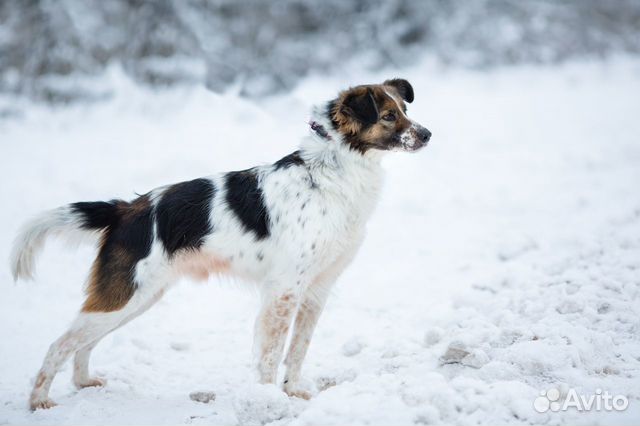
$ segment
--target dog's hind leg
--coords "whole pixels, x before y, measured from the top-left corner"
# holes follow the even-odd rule
[[[66,332],[51,345],[36,379],[30,398],[30,406],[32,410],[40,408],[50,408],[56,404],[48,396],[50,387],[56,374],[64,363],[76,352],[76,357],[74,365],[74,384],[79,385],[98,385],[102,383],[91,382],[88,372],[88,362],[91,351],[100,339],[145,311],[161,297],[164,289],[160,289],[154,292],[137,292],[127,304],[117,311],[105,312],[92,312],[82,311],[73,322],[70,329]]]
[[[74,359],[73,382],[77,388],[82,388],[96,386],[102,386],[106,383],[105,379],[90,376],[89,371],[89,361],[92,351],[99,342],[110,333],[123,326],[146,311],[161,298],[163,291],[159,291],[158,293],[151,297],[147,303],[143,303],[135,309],[131,309],[131,313],[123,315],[121,320],[113,328],[105,329],[102,334],[97,336],[92,342],[77,350]]]
[[[101,337],[98,337],[96,341],[77,351],[74,357],[73,382],[76,387],[80,389],[81,388],[96,386],[104,386],[106,382],[104,379],[96,377],[91,377],[89,374],[89,360],[92,351],[98,343],[106,334]]]
[[[56,404],[48,398],[49,389],[55,376],[60,368],[74,352],[92,343],[116,327],[126,315],[122,310],[108,313],[80,313],[67,331],[51,345],[36,379],[30,398],[30,406],[32,410],[40,408],[50,408]]]
[[[92,351],[102,339],[112,332],[126,324],[131,319],[124,319],[123,321],[111,329],[106,330],[92,342],[77,350],[74,357],[73,378],[73,383],[78,389],[95,386],[104,386],[107,380],[97,377],[91,377],[89,373],[89,362]]]

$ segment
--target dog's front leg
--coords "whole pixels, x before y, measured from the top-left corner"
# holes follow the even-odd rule
[[[286,370],[284,382],[284,390],[288,395],[310,400],[313,390],[313,386],[303,381],[301,377],[301,369],[305,357],[317,322],[324,308],[328,294],[328,290],[322,289],[316,292],[312,289],[306,293],[296,317],[295,323],[287,356],[285,360]]]
[[[314,385],[302,379],[301,370],[314,330],[325,305],[331,289],[338,277],[353,258],[362,240],[362,235],[358,235],[353,241],[350,247],[325,270],[314,279],[304,293],[301,304],[296,316],[294,329],[285,363],[287,367],[284,384],[284,390],[288,395],[300,397],[306,399],[310,399],[314,390]]]
[[[283,290],[281,291],[270,291],[268,295],[264,295],[262,307],[255,324],[254,353],[256,359],[259,381],[264,384],[275,383],[277,375],[278,366],[282,358],[284,346],[290,325],[298,304],[299,296],[294,290]]]

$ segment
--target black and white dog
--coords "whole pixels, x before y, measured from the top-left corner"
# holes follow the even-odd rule
[[[87,299],[70,329],[51,345],[36,379],[30,401],[31,409],[52,407],[54,403],[48,396],[51,383],[62,364],[74,354],[73,381],[79,387],[104,385],[104,380],[89,376],[88,364],[91,351],[102,338],[147,310],[183,275],[204,279],[215,273],[231,274],[260,283],[263,304],[256,320],[254,350],[260,383],[275,383],[290,325],[293,329],[285,365],[284,391],[292,396],[310,399],[311,390],[301,378],[301,368],[313,331],[331,287],[339,275],[350,262],[362,241],[366,222],[372,212],[381,189],[383,174],[380,157],[387,151],[415,151],[427,145],[431,132],[407,118],[405,103],[414,100],[413,87],[404,79],[393,79],[378,85],[362,85],[343,91],[337,98],[314,110],[310,125],[312,134],[302,142],[299,150],[270,165],[216,175],[158,188],[132,201],[78,202],[46,212],[25,225],[15,241],[11,261],[14,278],[32,278],[36,258],[48,236],[55,235],[74,240],[99,241],[99,250],[87,282]]]

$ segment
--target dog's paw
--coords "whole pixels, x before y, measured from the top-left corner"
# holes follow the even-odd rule
[[[306,400],[310,400],[313,396],[313,394],[309,391],[301,389],[286,389],[285,391],[288,396],[293,397],[294,397]]]
[[[52,400],[48,398],[43,398],[45,399],[39,399],[31,400],[30,403],[30,408],[33,412],[34,411],[38,409],[49,409],[56,406],[57,404]]]
[[[75,380],[74,382],[75,386],[79,389],[90,387],[101,387],[106,385],[106,379],[94,377],[90,378],[88,378],[80,380]]]
[[[317,389],[312,381],[305,379],[300,379],[294,382],[287,381],[283,384],[283,389],[286,394],[291,397],[295,397],[307,400],[311,399],[315,395],[317,394]]]

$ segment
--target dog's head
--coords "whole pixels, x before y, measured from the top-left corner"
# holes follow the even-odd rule
[[[406,103],[411,103],[414,99],[414,93],[411,84],[405,79],[392,79],[378,85],[364,85],[351,88],[342,92],[337,99],[329,103],[328,114],[334,128],[351,148],[364,154],[371,150],[394,151],[402,151],[413,152],[427,145],[432,133],[429,130],[408,118],[406,114]]]

